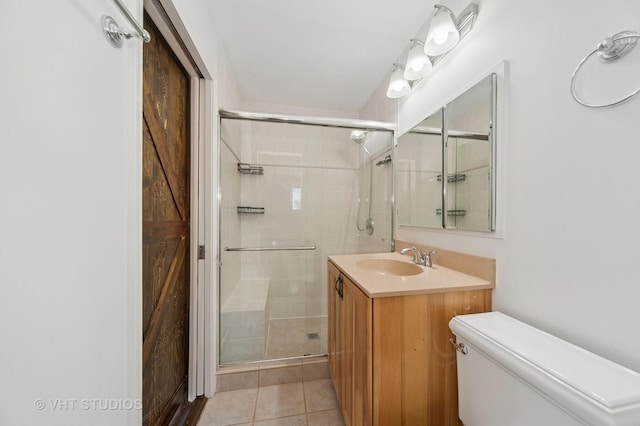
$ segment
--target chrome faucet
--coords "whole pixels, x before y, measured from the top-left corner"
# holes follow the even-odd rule
[[[413,262],[420,265],[427,267],[432,267],[431,255],[436,253],[435,251],[431,251],[423,252],[418,249],[414,246],[405,248],[400,251],[400,254],[405,254],[410,251],[412,252],[413,256]]]

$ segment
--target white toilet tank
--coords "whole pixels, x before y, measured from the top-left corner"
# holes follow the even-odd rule
[[[459,408],[460,418],[466,426],[570,426],[579,425],[602,426],[640,426],[640,374],[498,312],[455,316],[449,324],[459,346],[457,357]]]

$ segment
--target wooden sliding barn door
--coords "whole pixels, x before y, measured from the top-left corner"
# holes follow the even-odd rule
[[[190,78],[176,58],[153,22],[145,14],[145,28],[151,33],[151,42],[143,45],[144,92],[143,119],[143,329],[143,425],[166,425],[180,405],[186,401],[187,394],[189,305],[190,195],[191,170],[190,139]]]

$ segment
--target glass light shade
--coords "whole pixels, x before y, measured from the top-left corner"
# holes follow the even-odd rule
[[[390,77],[387,93],[387,97],[392,98],[398,98],[404,96],[410,92],[411,88],[408,82],[404,77],[403,72],[403,68],[396,66]]]
[[[408,53],[408,55],[404,72],[404,78],[408,80],[416,80],[421,78],[432,69],[432,63],[424,51],[423,45],[414,42]]]
[[[436,6],[436,11],[431,22],[424,47],[424,52],[430,56],[438,56],[444,54],[455,46],[458,42],[460,38],[459,32],[454,22],[454,18],[452,12],[447,8],[443,6]]]

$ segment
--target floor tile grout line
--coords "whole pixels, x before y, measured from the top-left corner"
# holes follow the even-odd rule
[[[253,423],[258,423],[262,422],[286,419],[294,417],[305,416],[306,418],[306,411],[305,413],[291,414],[283,416],[260,420],[257,420]],[[322,410],[325,411],[331,411],[329,410]]]
[[[256,396],[254,404],[253,414],[252,417],[251,424],[254,425],[254,424],[256,420],[255,420],[257,408],[257,404],[259,395],[259,391],[260,387],[258,382],[258,386],[256,389]]]
[[[270,344],[271,326],[271,319],[269,318],[267,319],[268,323],[267,330],[266,342],[264,350],[264,357],[265,359],[268,358]]]
[[[302,381],[303,393],[304,406],[305,410],[305,420],[307,426],[309,424],[308,415],[307,399],[306,392],[306,388],[304,382],[304,377],[302,377]]]

